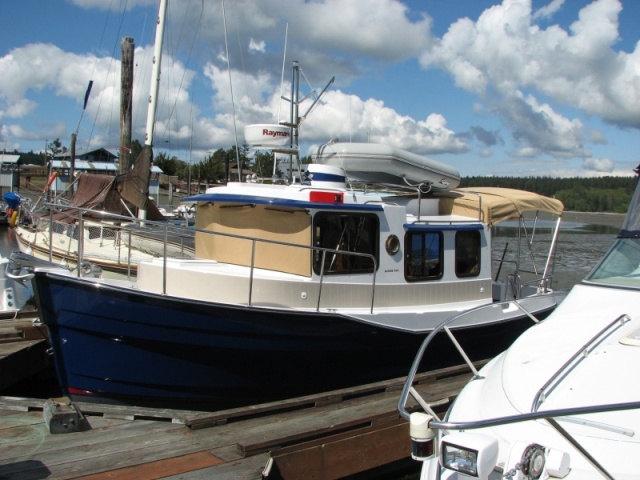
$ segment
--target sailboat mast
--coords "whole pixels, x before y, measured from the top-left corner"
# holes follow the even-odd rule
[[[155,119],[160,78],[162,47],[164,32],[167,4],[169,0],[160,0],[160,4],[157,23],[154,51],[152,77],[151,82],[147,120],[145,140],[145,145],[149,146],[153,146],[153,139]]]
[[[291,150],[298,148],[298,128],[299,106],[299,65],[298,61],[293,61],[292,68],[292,86],[290,110],[290,137],[291,141],[290,146]],[[293,154],[290,154],[289,159],[289,182],[293,182]]]

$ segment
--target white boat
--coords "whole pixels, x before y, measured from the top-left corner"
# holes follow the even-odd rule
[[[178,234],[169,227],[168,241],[165,249],[164,234],[166,229],[152,223],[132,222],[132,216],[116,187],[117,177],[84,173],[77,177],[77,190],[69,205],[47,205],[39,211],[31,212],[27,206],[20,208],[24,217],[30,220],[20,220],[15,227],[15,237],[20,251],[38,258],[62,265],[71,269],[77,268],[77,261],[79,257],[105,271],[108,275],[123,276],[135,274],[140,261],[166,256],[177,258],[194,258],[193,234],[183,230]],[[165,218],[158,213],[153,218]]]
[[[521,236],[522,257],[516,257],[509,274],[496,279],[498,266],[492,260],[492,225],[509,218],[527,224],[527,215],[542,211],[559,216],[564,208],[560,201],[522,192],[501,189],[444,191],[439,189],[354,187],[341,167],[311,163],[304,173],[277,183],[231,182],[183,200],[195,205],[195,259],[162,258],[139,262],[135,282],[89,277],[54,268],[35,268],[33,283],[43,321],[47,324],[60,384],[66,394],[76,400],[212,410],[260,403],[402,376],[422,338],[449,316],[462,311],[474,311],[457,330],[474,359],[497,354],[531,323],[531,315],[545,317],[558,305],[558,299],[551,287],[551,264],[558,236],[548,235],[548,254],[541,258],[530,252],[531,236]],[[456,353],[429,357],[421,367],[426,369],[460,362]],[[542,260],[542,265],[525,269],[525,259]],[[298,117],[296,92],[292,92],[294,119]],[[297,124],[288,150],[294,156]]]
[[[424,461],[420,479],[534,479],[563,478],[567,480],[605,478],[640,479],[640,384],[637,380],[640,376],[640,187],[636,187],[622,230],[605,256],[584,280],[573,288],[561,305],[546,319],[523,333],[508,350],[491,360],[462,390],[442,421],[438,418],[411,385],[415,367],[409,375],[399,406],[400,413],[410,421],[414,458]],[[411,397],[415,397],[426,408],[409,414],[406,408]],[[421,348],[416,363],[429,346],[425,343]]]
[[[450,190],[456,188],[460,182],[460,175],[455,167],[399,148],[384,144],[364,143],[329,143],[319,149],[316,162],[321,164],[335,166],[345,170],[349,181],[404,186],[408,185],[419,186],[425,191],[431,190]]]

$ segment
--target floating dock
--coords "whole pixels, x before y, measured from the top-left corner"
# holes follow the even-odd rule
[[[0,478],[18,480],[40,478],[102,480],[117,478],[140,480],[162,478],[186,480],[207,479],[333,479],[367,472],[380,467],[403,464],[418,468],[410,459],[409,425],[398,415],[396,408],[404,378],[399,379],[271,403],[215,412],[199,412],[74,403],[63,398],[51,400],[10,397],[0,397]],[[420,374],[414,387],[442,413],[472,375],[467,366],[458,366]],[[52,433],[50,406],[52,402],[66,412],[77,410],[84,424],[82,428],[64,433]],[[56,424],[58,430],[66,428],[64,417]]]

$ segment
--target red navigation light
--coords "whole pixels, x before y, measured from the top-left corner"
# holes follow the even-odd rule
[[[343,203],[343,193],[341,192],[314,191],[310,191],[310,202],[327,203]]]

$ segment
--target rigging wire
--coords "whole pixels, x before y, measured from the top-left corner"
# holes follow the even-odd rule
[[[240,180],[241,182],[242,166],[240,163],[239,149],[238,144],[238,138],[236,120],[235,104],[233,94],[233,88],[231,74],[231,70],[229,52],[227,34],[226,17],[225,13],[224,0],[222,0],[222,7],[224,30],[225,44],[227,60],[231,99],[233,114],[234,135],[235,135],[236,156],[238,175],[239,182]],[[227,182],[229,179],[227,177]]]
[[[111,2],[106,16],[105,21],[102,32],[100,38],[98,51],[99,51],[105,36],[106,29],[108,22],[111,9],[114,0],[111,0]],[[98,56],[96,55],[92,71],[90,77],[89,76],[91,82],[94,77],[98,61]],[[78,134],[81,123],[84,115],[85,109],[83,109],[75,131],[76,135]],[[85,102],[85,108],[86,106],[86,100]],[[95,124],[95,118],[94,120],[94,126]]]
[[[143,89],[140,88],[134,88],[133,98],[132,124],[135,125],[135,121],[137,116],[137,111],[135,105],[141,105],[142,103],[141,97],[144,93]],[[145,14],[141,32],[140,37],[140,45],[144,42],[148,16],[149,15]],[[142,85],[141,81],[135,82],[135,79],[139,77],[140,70],[138,70],[139,63],[138,61],[138,57],[135,57],[134,69],[138,71],[134,75],[134,86],[135,87],[135,83]],[[148,51],[147,49],[142,49],[142,65],[146,67],[147,63],[146,60]],[[142,78],[146,78],[145,77],[146,70],[142,74]]]
[[[117,38],[118,39],[123,25],[125,12],[126,12],[128,0],[125,0],[118,26],[117,34],[108,68],[107,78],[109,77],[109,73],[112,72],[115,56],[115,51],[118,44]],[[87,149],[91,142],[97,121],[98,116],[102,103],[103,95],[100,94],[98,106],[93,122],[87,142]],[[105,20],[105,22],[99,45],[99,50],[102,45],[112,6],[114,0],[111,0],[109,10]],[[94,70],[91,79],[95,73],[95,69],[99,58],[96,55],[96,61],[94,64]],[[113,108],[109,108],[109,119],[111,119]],[[79,121],[76,135],[79,129],[80,123]],[[107,125],[111,125],[110,120]],[[82,114],[80,120],[82,120]]]
[[[199,16],[196,28],[193,36],[191,42],[183,70],[182,77],[180,80],[178,87],[178,91],[182,90],[187,72],[187,67],[189,64],[194,48],[195,42],[199,32],[204,12],[204,0],[201,0],[201,12]],[[179,97],[178,95],[174,95],[175,100],[174,101],[169,112],[169,120],[177,110],[177,104]],[[187,13],[191,11],[191,8],[186,8],[180,35],[178,39],[178,46],[181,42],[182,32],[185,28],[187,17]],[[170,120],[165,125],[165,134],[170,125]]]

